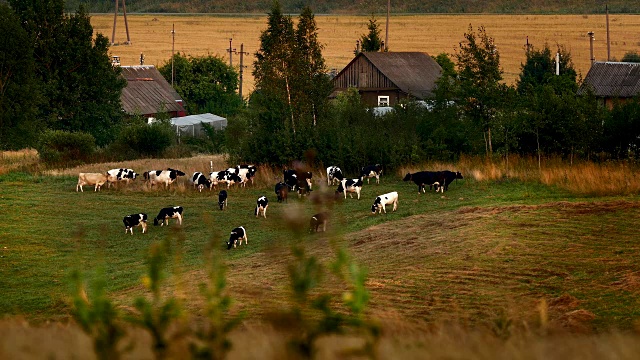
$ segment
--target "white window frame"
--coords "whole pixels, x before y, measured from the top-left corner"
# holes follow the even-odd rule
[[[379,107],[386,106],[390,106],[390,97],[388,96],[378,96],[378,105]]]

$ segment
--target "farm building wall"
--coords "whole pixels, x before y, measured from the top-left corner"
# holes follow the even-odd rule
[[[360,56],[344,70],[334,80],[334,87],[340,89],[346,89],[350,87],[355,87],[361,90],[366,90],[367,88],[376,89],[383,89],[387,90],[399,88],[383,74],[364,56]]]

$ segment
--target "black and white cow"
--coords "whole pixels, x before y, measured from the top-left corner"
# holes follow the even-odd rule
[[[339,167],[335,166],[330,166],[326,168],[327,176],[327,182],[328,186],[332,186],[337,179],[338,184],[344,177],[342,171]]]
[[[397,211],[398,199],[398,193],[396,191],[385,194],[379,196],[375,199],[371,208],[372,213],[375,214],[377,210],[381,214],[383,210],[386,215],[386,205],[393,205],[393,211]]]
[[[226,190],[222,190],[219,192],[218,201],[219,199],[218,203],[220,210],[224,210],[228,205],[228,195]]]
[[[257,172],[257,167],[253,165],[242,164],[237,166],[237,172],[242,181],[243,186],[244,185],[250,180],[253,185],[253,180]]]
[[[199,172],[195,172],[192,176],[190,181],[193,185],[195,190],[196,188],[201,192],[205,187],[210,188],[213,186],[211,180],[206,178],[206,177],[203,173]]]
[[[326,232],[326,227],[328,220],[329,215],[328,212],[322,212],[312,216],[310,220],[310,225],[309,232],[318,232],[321,227],[323,232]]]
[[[298,184],[298,178],[295,170],[291,169],[289,169],[283,171],[284,180],[283,181],[288,187],[290,192],[291,191],[295,191],[296,187]]]
[[[219,171],[217,175],[218,183],[226,183],[228,188],[237,183],[242,183],[242,180],[236,172],[230,172],[227,170],[223,170],[225,171]]]
[[[257,199],[257,204],[255,209],[255,213],[256,217],[259,217],[260,213],[262,213],[263,217],[266,218],[266,211],[268,207],[268,199],[264,196],[262,196]]]
[[[127,184],[131,181],[135,180],[138,175],[134,170],[126,168],[122,168],[118,169],[112,169],[108,171],[107,170],[108,189],[112,183],[116,184],[115,183],[123,181]]]
[[[363,178],[358,178],[354,179],[343,179],[335,193],[343,193],[346,200],[346,194],[349,193],[350,197],[353,198],[353,193],[357,193],[357,199],[360,199],[360,195],[363,184]]]
[[[463,179],[462,173],[458,172],[454,172],[447,170],[444,171],[442,171],[438,172],[438,181],[441,186],[436,191],[436,193],[439,189],[442,194],[445,190],[448,190],[448,186],[454,181],[457,179]]]
[[[289,191],[294,191],[300,187],[300,185],[306,184],[305,188],[309,190],[307,191],[311,191],[312,187],[312,173],[294,169],[283,170],[284,179],[284,183],[289,187]]]
[[[142,227],[142,233],[145,234],[147,227],[147,214],[143,213],[128,215],[123,218],[123,222],[125,227],[125,235],[129,230],[131,233],[133,236],[133,227],[140,226]]]
[[[286,183],[280,182],[275,185],[275,192],[277,196],[277,201],[280,202],[287,202],[288,194],[288,187]]]
[[[367,178],[367,182],[369,185],[369,180],[372,176],[376,178],[376,183],[379,184],[379,180],[380,176],[382,173],[382,167],[379,163],[374,165],[369,165],[362,168],[361,173],[361,177],[366,178]]]
[[[183,208],[180,206],[176,206],[172,207],[168,207],[161,209],[159,213],[154,220],[154,226],[161,225],[159,226],[168,225],[168,219],[173,218],[178,220],[178,224],[181,225],[183,217]]]
[[[211,187],[210,189],[217,186],[219,181],[218,177],[219,171],[215,171],[217,172],[210,172],[209,177],[210,182],[211,180]]]
[[[185,176],[186,174],[182,171],[169,168],[166,170],[151,170],[143,174],[145,180],[149,181],[151,187],[152,186],[160,183],[165,184],[165,188],[168,188],[170,184],[176,181],[179,176]]]
[[[234,248],[238,245],[242,245],[242,240],[244,239],[246,245],[248,244],[247,240],[247,236],[245,228],[242,226],[234,228],[231,232],[229,239],[227,242],[227,247],[228,251],[231,247],[235,247]]]
[[[440,177],[439,172],[425,171],[421,171],[412,174],[408,172],[402,181],[413,181],[418,187],[418,192],[426,192],[425,187],[427,185],[429,185],[431,191],[433,185],[438,190],[440,184],[439,179]]]

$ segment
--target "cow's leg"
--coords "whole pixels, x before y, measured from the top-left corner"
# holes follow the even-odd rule
[[[323,222],[323,232],[326,232],[326,226],[327,222],[325,219]]]
[[[178,221],[179,225],[182,225],[183,216],[182,215],[178,213],[177,216]]]
[[[386,215],[386,207],[384,202],[382,202],[381,205],[382,205],[382,209]]]
[[[263,215],[266,220],[266,211],[268,207],[268,203],[263,209]]]
[[[141,224],[142,228],[142,233],[144,234],[146,232],[147,226],[146,222],[142,222]]]
[[[379,184],[379,175],[376,175],[376,183]]]
[[[397,210],[398,200],[396,199],[393,204],[393,211],[395,212]]]
[[[248,243],[246,232],[245,231],[244,237],[243,237],[245,241],[245,245],[249,244]]]

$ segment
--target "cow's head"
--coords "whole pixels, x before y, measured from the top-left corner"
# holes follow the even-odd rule
[[[232,248],[230,247],[234,247],[236,246],[235,241],[230,239],[231,240],[227,241],[227,250],[229,250]]]
[[[376,197],[373,204],[372,203],[371,211],[374,215],[378,209],[381,205],[381,199],[380,197]]]
[[[412,175],[411,173],[407,173],[405,177],[404,176],[403,181],[410,181],[412,179]]]
[[[456,172],[456,179],[463,179],[463,177],[461,173],[460,172]]]
[[[158,226],[159,224],[160,223],[158,218],[156,218],[158,217],[154,218],[154,226]]]

